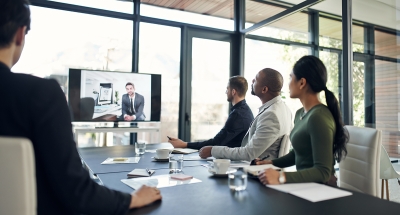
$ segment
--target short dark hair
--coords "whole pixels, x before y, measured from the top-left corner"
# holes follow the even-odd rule
[[[235,89],[239,96],[244,96],[246,93],[248,89],[248,83],[246,79],[244,77],[240,76],[234,76],[229,79],[229,86],[231,89]]]
[[[283,77],[280,72],[271,68],[265,68],[261,70],[264,74],[265,75],[263,80],[262,81],[263,84],[268,87],[268,91],[273,94],[275,95],[279,95],[282,89],[283,85]]]
[[[130,85],[134,88],[135,88],[134,84],[130,82],[126,82],[128,83],[125,85],[125,87],[129,85]]]
[[[26,26],[26,34],[30,29],[30,13],[29,4],[30,4],[28,0],[1,0],[0,3],[0,48],[8,47],[10,44],[17,31],[21,27]]]

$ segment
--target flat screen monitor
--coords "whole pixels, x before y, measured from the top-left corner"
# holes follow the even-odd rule
[[[94,122],[101,121],[110,121],[117,122],[122,121],[126,122],[149,121],[160,121],[161,105],[161,75],[153,74],[101,71],[78,69],[69,69],[69,86],[68,99],[73,121],[77,122],[90,121]]]

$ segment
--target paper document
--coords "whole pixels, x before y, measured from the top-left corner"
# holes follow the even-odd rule
[[[347,191],[342,190],[325,185],[316,183],[292,183],[294,184],[272,185],[268,185],[266,186],[283,192],[289,193],[312,202],[317,202],[331,199],[343,197],[352,195],[352,193]]]
[[[138,163],[140,159],[140,157],[109,157],[104,161],[100,164],[121,164],[134,163]]]
[[[231,161],[230,166],[230,167],[234,168],[245,167],[243,168],[250,166],[250,162],[248,161]]]
[[[145,152],[150,153],[156,153],[156,150],[145,150]]]
[[[211,161],[214,159],[216,158],[212,157],[204,158],[204,159],[199,156],[184,156],[184,161],[196,161],[200,160]]]
[[[271,164],[266,164],[262,165],[254,165],[245,167],[244,170],[249,173],[253,175],[256,175],[257,176],[259,171],[260,171],[271,168],[274,169],[279,170],[280,168],[275,166]]]
[[[195,149],[185,148],[174,148],[172,152],[172,153],[183,154],[188,154],[196,152],[197,152],[199,151]]]
[[[182,180],[172,179],[170,174],[166,175],[161,175],[149,177],[142,178],[124,179],[120,181],[136,190],[140,188],[143,185],[160,188],[164,187],[168,187],[181,185],[188,184],[197,183],[201,182],[201,180],[194,178],[186,180]]]

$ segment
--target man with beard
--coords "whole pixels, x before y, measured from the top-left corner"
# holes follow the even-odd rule
[[[259,108],[259,112],[252,123],[241,143],[241,147],[231,148],[220,146],[207,146],[202,148],[199,153],[200,157],[204,158],[212,156],[216,158],[222,158],[234,160],[245,160],[250,161],[260,157],[272,159],[278,157],[282,137],[286,134],[289,134],[292,126],[292,115],[290,110],[282,100],[280,95],[283,84],[283,76],[277,71],[269,68],[265,68],[257,73],[257,74],[253,81],[251,94],[259,97],[263,105]]]
[[[169,138],[169,142],[176,148],[188,148],[199,149],[205,146],[216,146],[237,147],[241,145],[241,142],[250,124],[254,118],[252,113],[245,100],[245,95],[247,91],[248,87],[247,81],[244,77],[238,76],[234,76],[229,79],[226,92],[227,96],[227,101],[232,103],[233,107],[232,107],[228,118],[224,126],[218,134],[213,138],[205,141],[197,142],[185,142],[179,139],[175,138]]]

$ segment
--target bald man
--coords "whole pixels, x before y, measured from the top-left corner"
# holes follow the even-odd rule
[[[241,147],[230,148],[223,146],[208,146],[201,148],[199,153],[200,157],[204,158],[212,156],[216,158],[222,158],[234,160],[244,160],[251,161],[257,158],[264,158],[273,159],[278,157],[281,140],[284,135],[290,133],[292,126],[292,116],[291,112],[287,106],[282,100],[280,95],[283,84],[283,77],[278,71],[268,68],[266,68],[258,72],[252,83],[252,89],[251,94],[257,96],[261,101],[263,105],[259,108],[259,112],[251,124],[249,129],[241,142]]]

